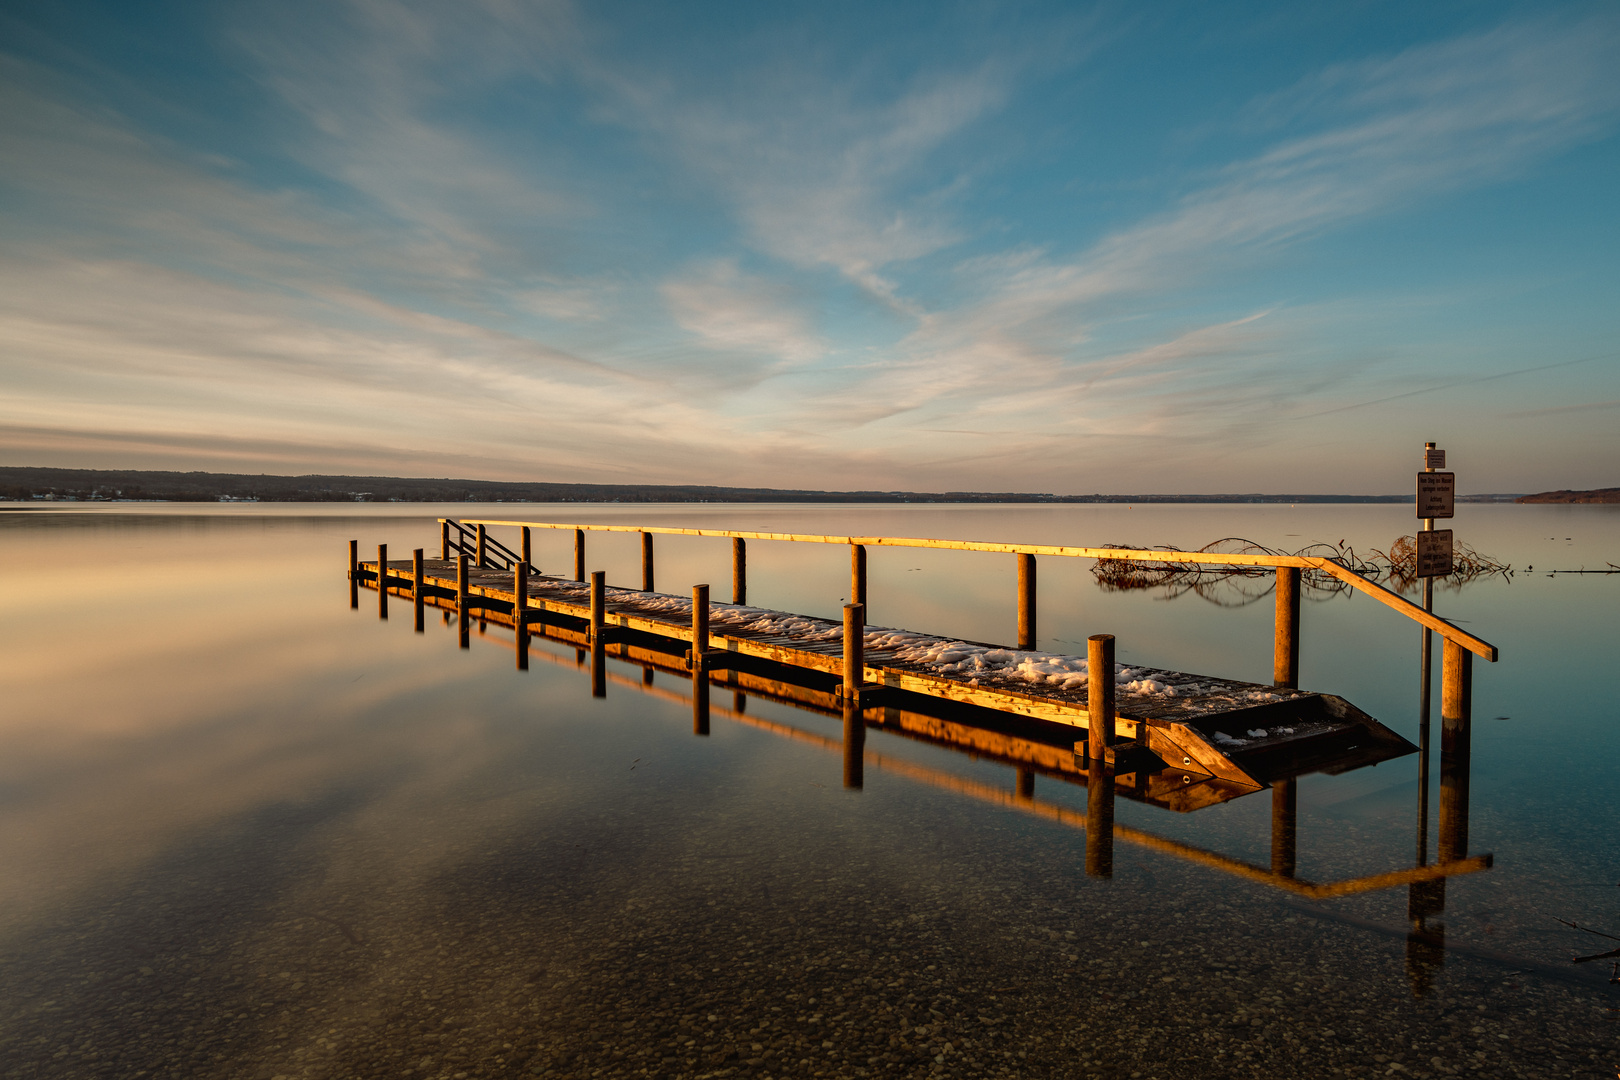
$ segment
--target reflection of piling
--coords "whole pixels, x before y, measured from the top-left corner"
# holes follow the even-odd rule
[[[425,633],[425,583],[424,550],[419,548],[413,550],[412,587],[414,614],[414,628],[417,633]]]
[[[847,694],[843,699],[843,737],[844,759],[843,784],[846,789],[858,790],[864,787],[864,750],[865,728],[863,715],[856,698]]]
[[[1297,690],[1299,683],[1299,647],[1301,570],[1297,567],[1277,567],[1276,572],[1274,648],[1274,685]]]
[[[1033,799],[1035,787],[1035,772],[1029,768],[1019,767],[1017,771],[1017,797],[1027,801]]]
[[[733,711],[739,714],[746,713],[747,696],[745,692],[738,690],[734,691],[733,704]]]
[[[1088,697],[1087,701],[1088,723],[1087,751],[1089,760],[1096,765],[1106,761],[1106,748],[1113,741],[1115,724],[1115,639],[1113,635],[1101,634],[1088,637]]]
[[[741,605],[746,603],[746,547],[745,540],[740,537],[732,537],[733,571],[733,603]]]
[[[466,649],[470,647],[469,607],[470,603],[469,558],[465,552],[460,552],[457,557],[457,605],[459,629],[459,643],[461,648]]]
[[[1271,872],[1284,877],[1294,877],[1296,870],[1297,796],[1297,780],[1290,779],[1277,781],[1273,784],[1272,795]]]
[[[358,540],[350,539],[349,544],[349,574],[351,609],[357,609],[359,601],[359,575]]]
[[[710,733],[710,687],[706,660],[709,647],[709,586],[705,584],[693,585],[692,604],[692,644],[689,656],[693,682],[692,691],[694,715],[694,734],[706,736]]]
[[[1107,878],[1112,877],[1114,830],[1114,777],[1100,755],[1093,755],[1088,766],[1087,795],[1087,818],[1085,842],[1086,872],[1088,876]]]
[[[516,661],[518,670],[528,670],[529,635],[527,627],[528,601],[528,565],[526,561],[520,561],[514,565],[514,585],[513,622],[516,639]]]
[[[387,601],[388,595],[387,544],[379,544],[377,564],[377,583],[379,599],[378,613],[380,619],[386,620],[388,616],[388,608]]]
[[[864,672],[864,606],[858,603],[844,604],[843,645],[843,673],[841,693],[845,701],[858,703]]]
[[[651,592],[655,590],[655,575],[653,534],[644,531],[640,533],[642,561],[642,591]]]
[[[1438,923],[1430,925],[1420,919],[1415,921],[1406,938],[1405,949],[1405,967],[1413,998],[1424,998],[1432,988],[1435,977],[1445,963],[1444,926]]]
[[[642,685],[645,687],[651,687],[654,683],[654,674],[655,668],[648,666],[643,669],[642,676]]]
[[[605,624],[605,571],[595,571],[590,573],[590,627],[589,634],[592,662],[592,697],[602,698],[606,696],[605,647],[606,643]]]
[[[1023,650],[1033,650],[1037,648],[1036,613],[1036,570],[1035,555],[1026,553],[1017,553],[1017,582],[1018,594],[1017,627],[1018,649]]]

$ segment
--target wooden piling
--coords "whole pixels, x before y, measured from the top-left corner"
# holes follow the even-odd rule
[[[851,545],[851,580],[849,602],[859,604],[865,609],[867,604],[867,583],[866,550],[864,545]]]
[[[358,609],[358,586],[359,574],[358,541],[352,538],[349,542],[349,565],[348,574],[350,589],[351,609]]]
[[[1036,614],[1036,572],[1035,555],[1026,553],[1017,553],[1018,608],[1017,613],[1017,628],[1018,650],[1033,650],[1037,648]]]
[[[843,606],[843,678],[841,692],[845,701],[858,703],[864,674],[864,606],[857,603],[850,603]]]
[[[574,580],[582,582],[586,580],[585,571],[585,532],[581,529],[574,529],[574,565]]]
[[[388,618],[387,601],[388,595],[387,544],[379,544],[378,548],[377,571],[376,577],[379,600],[379,618],[384,620]]]
[[[450,557],[450,542],[449,538],[450,528],[448,521],[441,521],[441,561],[448,561]]]
[[[1106,748],[1113,741],[1115,725],[1115,639],[1113,635],[1099,634],[1088,637],[1088,696],[1087,700],[1088,726],[1087,749],[1089,760],[1095,764],[1104,763]]]
[[[513,567],[514,587],[513,614],[514,626],[520,629],[523,627],[528,611],[528,566],[526,562],[520,561]]]
[[[642,567],[642,592],[655,592],[654,550],[653,534],[644,531],[640,533],[641,541]]]
[[[1296,567],[1277,567],[1275,574],[1274,686],[1297,690],[1299,677],[1299,643],[1301,570]]]
[[[1297,785],[1294,779],[1274,781],[1272,789],[1271,869],[1273,873],[1290,878],[1295,876],[1296,864],[1297,808]]]
[[[525,565],[533,568],[531,528],[524,525],[521,529],[521,561]]]
[[[1469,808],[1469,768],[1471,753],[1471,673],[1473,654],[1448,638],[1443,645],[1441,705],[1441,783],[1439,809],[1438,861],[1444,863],[1466,858]]]
[[[704,662],[709,646],[709,586],[705,584],[693,585],[692,598],[692,630],[691,665],[694,671],[705,666]]]
[[[598,570],[590,573],[590,639],[593,644],[604,641],[603,629],[605,624],[605,571]]]
[[[413,549],[412,589],[415,620],[415,632],[420,633],[425,632],[424,618],[425,614],[425,582],[424,549]]]
[[[487,527],[481,524],[476,527],[476,565],[481,568],[487,566]]]
[[[732,537],[733,585],[733,603],[741,605],[746,603],[746,547],[745,540],[740,537]]]

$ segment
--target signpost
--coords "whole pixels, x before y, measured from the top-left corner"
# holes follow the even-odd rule
[[[1416,516],[1425,519],[1454,518],[1455,496],[1455,472],[1424,471],[1417,474],[1416,485]]]

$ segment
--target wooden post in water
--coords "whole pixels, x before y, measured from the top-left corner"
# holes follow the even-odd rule
[[[425,609],[425,584],[424,549],[413,549],[412,589],[415,620],[414,632],[423,633],[425,629],[424,619]]]
[[[867,603],[866,546],[857,544],[851,546],[851,581],[849,602],[861,605],[864,613]]]
[[[705,664],[706,654],[709,648],[709,586],[705,584],[693,585],[692,602],[692,627],[691,666],[694,671]]]
[[[1297,788],[1295,779],[1274,781],[1272,789],[1271,871],[1275,874],[1290,878],[1295,876],[1296,862],[1297,806]]]
[[[692,645],[690,665],[693,683],[692,687],[693,701],[694,735],[707,736],[710,732],[710,687],[706,659],[706,654],[709,647],[709,586],[705,584],[693,585],[692,600]]]
[[[441,520],[441,561],[448,561],[450,557],[450,542],[449,538],[450,526],[448,522]]]
[[[1274,650],[1274,685],[1297,690],[1299,675],[1299,646],[1301,570],[1297,567],[1277,567],[1276,572]]]
[[[387,544],[380,544],[378,548],[377,573],[376,579],[379,597],[379,618],[386,620],[388,616],[387,605],[388,590],[387,585],[388,580],[387,557]]]
[[[1095,766],[1106,762],[1106,748],[1113,741],[1115,724],[1115,639],[1113,635],[1099,634],[1088,637],[1088,729],[1087,748],[1089,761]]]
[[[481,524],[476,527],[476,562],[478,567],[482,568],[487,565],[487,533],[486,526]]]
[[[531,528],[524,525],[521,529],[521,560],[525,566],[533,567]]]
[[[460,648],[465,649],[470,648],[469,631],[469,602],[470,594],[469,571],[469,558],[465,552],[457,552],[457,600]]]
[[[350,586],[351,609],[358,609],[358,584],[359,574],[358,541],[352,538],[349,542],[349,566],[348,575]]]
[[[1471,683],[1472,653],[1448,638],[1443,647],[1441,702],[1441,784],[1439,810],[1438,861],[1443,863],[1466,858],[1469,808],[1469,775],[1471,751]]]
[[[1033,650],[1037,648],[1036,611],[1036,570],[1035,555],[1026,553],[1017,553],[1018,613],[1017,628],[1018,650]]]
[[[746,604],[746,550],[745,539],[738,537],[732,537],[733,573],[733,603],[739,605]]]
[[[585,534],[583,530],[577,528],[574,535],[575,545],[575,581],[586,581],[585,570]]]
[[[858,707],[864,672],[864,606],[857,603],[850,603],[843,606],[843,677],[841,693],[846,702],[855,701]]]
[[[590,639],[593,645],[604,640],[603,629],[605,625],[605,571],[598,570],[590,573]]]
[[[654,542],[652,534],[644,531],[640,533],[641,541],[642,567],[642,592],[655,592]]]

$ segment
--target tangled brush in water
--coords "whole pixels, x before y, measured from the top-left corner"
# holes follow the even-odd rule
[[[1240,607],[1268,596],[1275,587],[1274,567],[1103,558],[1098,560],[1092,572],[1101,586],[1108,591],[1163,589],[1167,599],[1191,593],[1222,606]],[[1421,580],[1416,577],[1415,537],[1402,535],[1385,552],[1374,549],[1363,556],[1344,543],[1317,543],[1293,552],[1270,548],[1242,538],[1226,537],[1197,550],[1201,553],[1327,558],[1371,580],[1384,580],[1397,592],[1409,592]],[[1453,589],[1484,576],[1512,577],[1512,567],[1480,554],[1466,544],[1454,544],[1454,573],[1436,581]],[[1323,570],[1301,570],[1302,591],[1320,600],[1349,592],[1351,586]],[[1113,544],[1107,546],[1131,550],[1175,551],[1172,547]]]

